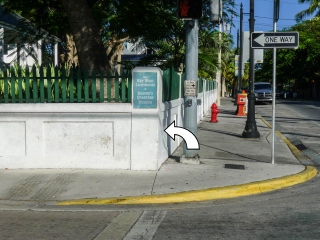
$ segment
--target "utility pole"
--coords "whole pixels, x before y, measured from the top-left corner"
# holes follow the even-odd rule
[[[185,88],[184,97],[184,128],[191,132],[196,138],[197,134],[197,110],[198,78],[198,37],[199,25],[198,21],[202,16],[203,13],[202,8],[202,0],[178,0],[178,6],[179,10],[178,13],[178,17],[182,20],[186,20],[185,24],[186,30],[186,56],[185,79],[184,84]],[[192,148],[188,148],[186,143],[184,140],[183,151],[183,155],[180,160],[180,163],[187,163],[200,164],[200,161],[196,151],[199,149]]]
[[[186,20],[186,61],[185,80],[193,80],[197,81],[198,75],[198,33],[199,27],[197,18],[192,20]],[[190,131],[196,136],[197,136],[197,96],[189,96],[185,98],[184,110],[185,109],[184,127]],[[183,154],[185,158],[197,158],[197,150],[187,149],[185,141],[184,143]]]
[[[247,119],[244,131],[243,130],[242,136],[245,138],[259,138],[260,134],[257,129],[255,118],[255,104],[254,83],[254,70],[255,72],[254,66],[255,68],[254,61],[254,50],[251,45],[250,48],[250,65],[249,84],[248,105],[248,110]],[[254,32],[254,0],[250,0],[250,39],[251,37],[251,33]]]
[[[221,104],[221,99],[220,101],[221,95],[221,86],[222,88],[221,79],[221,55],[222,57],[221,48],[221,44],[219,44],[218,57],[218,67],[219,69],[217,73],[218,84],[217,101],[217,106],[220,106]],[[223,24],[222,17],[219,23],[219,42],[221,42],[221,38],[222,24]],[[222,0],[219,1],[220,7],[220,16],[222,16]]]

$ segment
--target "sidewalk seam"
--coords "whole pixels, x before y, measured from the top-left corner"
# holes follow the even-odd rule
[[[153,195],[153,192],[155,184],[157,177],[157,176],[159,172],[159,170],[158,170],[155,176],[152,187],[151,192],[150,194]]]
[[[274,131],[281,137],[281,138],[286,144],[292,153],[296,158],[302,165],[306,165],[301,163],[301,160],[306,160],[306,157],[290,142],[282,133],[277,130]],[[256,113],[257,116],[270,128],[272,128],[272,126],[260,115]]]

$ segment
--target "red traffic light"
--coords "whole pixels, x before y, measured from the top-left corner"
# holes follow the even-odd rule
[[[202,16],[202,0],[178,0],[178,15],[180,19],[200,19]]]

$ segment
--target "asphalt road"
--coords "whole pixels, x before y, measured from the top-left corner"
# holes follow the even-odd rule
[[[21,211],[0,211],[0,239],[30,239],[34,240],[43,239],[124,239],[128,240],[139,239],[152,239],[156,240],[171,239],[288,239],[320,239],[320,230],[319,226],[320,218],[320,178],[318,177],[304,183],[277,191],[256,195],[231,199],[202,202],[177,204],[128,206],[86,206],[47,208],[39,209],[35,211],[27,210]]]
[[[276,104],[276,129],[280,131],[290,142],[298,147],[306,157],[310,161],[311,165],[315,165],[320,166],[320,101],[303,100],[295,99],[277,99]],[[260,103],[256,105],[256,112],[258,113],[272,125],[272,104],[268,103]]]

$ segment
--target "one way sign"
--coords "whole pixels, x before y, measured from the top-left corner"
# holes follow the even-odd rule
[[[251,44],[252,48],[298,48],[299,44],[299,33],[297,32],[264,32],[266,33],[260,32],[252,32],[251,39]]]

